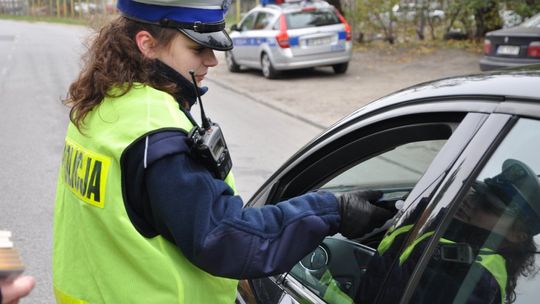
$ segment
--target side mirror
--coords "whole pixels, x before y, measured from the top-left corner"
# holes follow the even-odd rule
[[[239,29],[237,25],[238,24],[233,24],[230,28],[231,31],[239,31]]]

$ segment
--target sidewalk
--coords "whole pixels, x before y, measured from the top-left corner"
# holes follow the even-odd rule
[[[373,50],[355,52],[347,73],[343,75],[335,75],[330,67],[319,68],[308,71],[291,71],[284,74],[282,78],[275,80],[266,80],[258,70],[246,70],[239,73],[230,73],[227,69],[223,52],[216,52],[220,65],[210,70],[208,78],[210,81],[293,116],[306,121],[321,128],[325,128],[356,109],[378,98],[403,88],[422,82],[440,78],[479,72],[478,62],[481,56],[456,49],[434,51],[427,54],[418,55],[402,54],[385,54]]]

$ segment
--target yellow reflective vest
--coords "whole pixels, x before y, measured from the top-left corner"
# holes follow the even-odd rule
[[[84,121],[84,134],[80,133],[73,124],[69,125],[66,137],[63,157],[58,179],[55,207],[53,269],[53,284],[57,303],[105,303],[112,304],[131,303],[231,303],[235,302],[237,281],[213,276],[196,267],[187,260],[177,247],[160,236],[146,238],[137,232],[127,214],[122,193],[120,158],[129,145],[148,134],[160,129],[189,131],[193,126],[171,95],[137,83],[127,94],[117,98],[106,98],[87,115]],[[234,179],[230,174],[225,181],[234,189]]]
[[[506,295],[507,275],[505,258],[500,255],[493,253],[493,250],[486,248],[482,248],[481,252],[484,252],[485,254],[480,253],[474,263],[478,263],[490,273],[494,277],[500,288],[501,300],[500,304],[505,303]],[[392,245],[397,236],[406,233],[412,229],[413,225],[405,225],[397,229],[391,229],[379,244],[377,249],[379,256],[385,253]],[[399,265],[402,265],[408,258],[419,243],[433,235],[434,231],[430,231],[423,234],[412,242],[402,253],[399,258]],[[439,241],[440,244],[453,244],[456,242],[442,238]]]

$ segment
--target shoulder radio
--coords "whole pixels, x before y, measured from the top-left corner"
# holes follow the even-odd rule
[[[200,108],[202,126],[195,125],[194,127],[188,135],[191,143],[191,155],[202,163],[216,178],[224,180],[229,173],[232,167],[232,160],[229,153],[221,127],[216,123],[212,122],[205,114],[202,102],[195,78],[194,71],[189,71],[193,82]]]

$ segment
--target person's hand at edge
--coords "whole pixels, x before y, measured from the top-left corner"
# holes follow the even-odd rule
[[[20,276],[10,280],[4,280],[0,281],[0,304],[17,304],[20,299],[28,295],[35,286],[35,278],[31,276]]]
[[[365,190],[367,191],[353,191],[337,194],[336,195],[338,202],[339,210],[341,217],[341,222],[339,232],[344,236],[351,239],[360,237],[376,228],[382,226],[385,222],[393,217],[395,213],[385,208],[377,207],[374,203],[378,201],[382,196],[383,192],[379,191]]]

